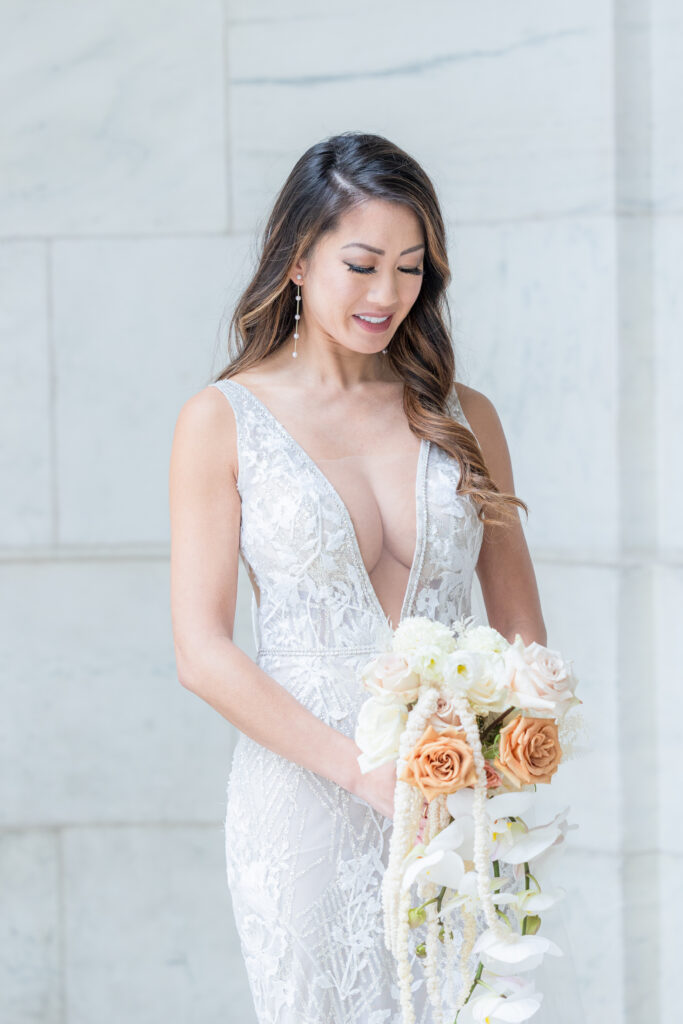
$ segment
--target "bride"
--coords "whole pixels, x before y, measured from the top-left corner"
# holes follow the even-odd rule
[[[361,775],[354,733],[358,710],[367,696],[358,679],[361,666],[389,644],[392,629],[407,616],[424,615],[448,624],[470,612],[472,574],[479,576],[489,622],[508,638],[547,642],[536,579],[519,516],[506,438],[494,406],[484,394],[456,380],[453,348],[445,320],[448,267],[444,224],[432,183],[414,159],[383,137],[349,132],[315,144],[298,160],[278,196],[266,226],[259,263],[234,312],[235,355],[216,380],[191,397],[180,410],[173,439],[170,471],[172,620],[179,681],[240,730],[227,785],[225,844],[227,882],[258,1022],[270,1024],[402,1024],[395,964],[384,943],[380,887],[392,830],[395,762]],[[240,556],[251,579],[255,660],[232,640]],[[433,1021],[420,960],[413,954],[414,1001],[421,1024]],[[444,991],[455,1002],[459,978],[443,978]]]

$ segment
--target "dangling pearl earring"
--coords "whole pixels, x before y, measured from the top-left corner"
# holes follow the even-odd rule
[[[294,350],[292,354],[293,358],[297,358],[296,343],[299,336],[298,331],[298,322],[300,319],[300,315],[299,311],[301,298],[300,285],[297,283],[296,308],[297,312],[295,314],[295,328],[294,339],[295,341]],[[301,274],[297,274],[297,279],[301,281]]]

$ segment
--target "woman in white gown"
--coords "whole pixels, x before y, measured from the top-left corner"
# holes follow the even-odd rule
[[[361,775],[353,736],[358,711],[367,695],[358,681],[361,666],[389,644],[392,628],[407,616],[424,615],[448,624],[469,613],[473,573],[478,572],[490,622],[507,636],[546,642],[535,577],[519,518],[506,442],[495,409],[484,395],[455,381],[454,355],[444,319],[448,270],[444,226],[431,182],[412,157],[381,137],[346,132],[310,148],[292,169],[267,223],[259,265],[234,314],[237,354],[216,381],[189,399],[178,416],[171,459],[172,613],[179,679],[240,729],[229,776],[225,828],[227,877],[258,1024],[402,1024],[395,964],[384,943],[380,887],[391,834],[395,764]],[[239,555],[253,583],[252,617],[257,653],[252,661],[232,641]],[[420,1024],[434,1021],[420,961],[413,953],[414,1002]],[[458,977],[443,979],[449,1007],[458,994]],[[581,1020],[573,1011],[552,1021]]]

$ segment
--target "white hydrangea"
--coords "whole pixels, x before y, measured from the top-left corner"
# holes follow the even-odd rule
[[[445,659],[456,647],[456,641],[450,628],[444,624],[421,616],[411,616],[400,622],[393,635],[392,644],[393,651],[405,658],[413,671],[419,674],[423,683],[442,680]]]
[[[493,627],[481,625],[477,625],[468,627],[458,635],[457,644],[459,649],[489,653],[502,654],[510,645],[509,641]]]

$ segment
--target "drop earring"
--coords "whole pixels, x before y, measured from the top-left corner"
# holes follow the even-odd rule
[[[295,321],[294,344],[294,350],[292,354],[293,358],[297,358],[296,344],[299,336],[298,329],[298,322],[300,319],[300,306],[301,296],[300,285],[297,284],[296,306]],[[297,279],[301,281],[301,274],[297,274]]]

